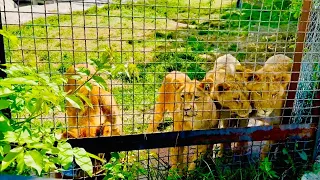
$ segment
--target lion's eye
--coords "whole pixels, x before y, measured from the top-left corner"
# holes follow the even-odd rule
[[[184,98],[184,95],[181,95],[181,98]]]
[[[234,101],[240,101],[240,97],[236,97],[238,98],[233,98]]]
[[[194,96],[195,100],[198,100],[200,97],[201,96]]]

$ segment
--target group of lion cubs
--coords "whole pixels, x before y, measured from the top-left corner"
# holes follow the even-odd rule
[[[237,59],[230,54],[226,54],[218,58],[215,63],[213,69],[208,72],[202,81],[192,80],[184,73],[176,71],[171,72],[167,74],[159,90],[159,94],[155,107],[154,118],[150,122],[147,132],[156,132],[159,125],[162,121],[165,112],[169,112],[173,118],[174,124],[174,131],[207,129],[214,128],[224,128],[237,125],[241,127],[248,127],[248,119],[258,117],[280,116],[287,87],[291,77],[291,70],[292,62],[290,58],[281,54],[275,55],[269,58],[261,69],[254,71],[243,67]],[[102,136],[122,135],[122,122],[120,118],[120,112],[113,96],[108,92],[93,84],[91,92],[84,86],[79,88],[79,85],[86,81],[87,77],[82,77],[82,79],[76,81],[70,78],[68,78],[68,82],[65,87],[65,91],[71,93],[78,88],[78,92],[89,98],[93,106],[91,109],[88,105],[82,110],[74,108],[67,104],[68,126],[73,127],[63,134],[63,138],[70,137],[92,137],[102,134]],[[175,147],[171,149],[171,160],[172,168],[182,169],[186,163],[186,155],[178,155],[182,153],[186,154],[187,147]],[[207,150],[208,145],[199,145],[197,153],[192,157],[188,170],[194,170],[196,165],[194,161]],[[75,68],[86,67],[94,74],[95,69],[91,66],[86,64],[79,64],[69,68],[66,73],[67,78],[77,73]],[[262,120],[263,123],[267,125],[280,123],[278,121],[267,122]],[[263,152],[269,151],[269,143],[263,148]],[[220,144],[221,154],[227,144]],[[237,118],[230,120],[223,120],[230,117],[230,114]],[[242,147],[245,143],[237,143],[235,147]]]

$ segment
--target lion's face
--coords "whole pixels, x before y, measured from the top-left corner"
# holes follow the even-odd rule
[[[185,84],[181,89],[180,94],[180,98],[181,102],[180,111],[184,113],[182,114],[187,117],[200,116],[204,117],[203,113],[208,113],[216,110],[213,102],[209,94],[205,92],[204,87],[203,89],[203,84],[198,81],[191,81],[186,83]]]
[[[288,74],[283,73],[273,74],[266,74],[258,73],[260,74],[255,74],[248,80],[252,81],[248,83],[248,88],[251,92],[251,100],[255,109],[257,110],[257,116],[262,117],[268,117],[274,110],[277,104],[283,102],[285,93],[288,83],[290,80],[290,75]]]
[[[249,93],[249,92],[246,88],[245,84],[242,82],[237,82],[233,83],[221,83],[216,85],[215,87],[215,91],[213,91],[213,94],[216,94],[217,99],[222,106],[225,107],[229,108],[232,112],[236,113],[238,116],[243,117],[248,117],[251,112],[252,112],[252,108],[250,104]]]
[[[207,84],[206,85],[206,90],[210,91],[210,94],[211,98],[216,100],[224,107],[230,109],[230,111],[237,114],[238,116],[243,117],[248,117],[251,112],[252,112],[252,108],[250,102],[250,95],[249,91],[246,87],[245,79],[243,78],[231,76],[230,77],[231,78],[224,81],[226,82],[214,82],[213,79],[209,78],[204,80]],[[228,78],[229,76],[225,76]]]

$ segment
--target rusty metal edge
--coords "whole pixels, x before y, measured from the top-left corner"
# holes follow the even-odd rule
[[[206,144],[212,144],[228,142],[251,141],[276,140],[278,141],[293,140],[297,140],[314,139],[317,127],[317,124],[286,124],[288,125],[264,126],[260,126],[241,128],[220,129],[174,132],[148,134],[130,135],[123,136],[101,137],[77,139],[69,139],[68,142],[74,147],[82,147],[92,153],[100,153],[122,151],[149,149],[183,146]]]
[[[284,124],[288,124],[289,123],[296,94],[297,87],[299,79],[301,63],[303,54],[304,44],[306,34],[309,22],[310,8],[311,8],[312,0],[304,0],[303,3],[302,12],[298,27],[296,46],[293,60],[294,60],[293,64],[291,77],[291,81],[289,84],[289,92],[288,92],[285,104],[286,109],[285,109],[283,114],[284,114],[283,122]]]

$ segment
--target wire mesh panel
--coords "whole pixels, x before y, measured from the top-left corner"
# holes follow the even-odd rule
[[[240,176],[247,179],[260,178],[266,176],[288,178],[298,177],[308,166],[310,156],[313,152],[314,148],[315,119],[310,110],[320,108],[312,104],[317,99],[319,76],[319,66],[318,41],[319,23],[318,0],[313,0],[311,10],[301,8],[306,1],[286,0],[237,1],[233,0],[155,0],[57,1],[31,2],[42,5],[31,5],[27,2],[4,0],[1,6],[1,21],[4,30],[18,37],[17,43],[4,39],[6,63],[34,67],[36,72],[46,74],[50,77],[63,77],[68,78],[60,85],[66,93],[73,93],[65,104],[66,111],[51,111],[38,117],[36,123],[50,127],[63,138],[91,138],[101,136],[116,137],[130,135],[137,135],[162,133],[176,131],[217,130],[216,137],[209,137],[200,133],[202,138],[217,144],[195,145],[196,139],[185,146],[167,147],[164,139],[151,143],[163,148],[125,148],[129,144],[118,142],[110,140],[110,145],[101,145],[131,150],[112,154],[110,159],[108,151],[104,158],[110,160],[109,164],[94,163],[97,177],[114,176],[125,179],[133,178],[144,179],[166,179],[169,174],[176,178],[186,178],[173,168],[184,169],[179,163],[188,165],[189,178],[210,179],[221,177],[236,179]],[[310,10],[305,45],[300,71],[293,68],[298,62],[296,45],[303,42],[298,42],[298,27],[301,14]],[[288,98],[287,94],[296,90],[291,88],[293,74],[300,74],[296,99]],[[79,167],[72,166],[59,177],[78,175],[83,178],[87,175],[72,171]],[[177,142],[192,137],[182,133],[176,135]],[[91,146],[100,153],[105,153],[106,149],[99,149],[99,143]],[[289,117],[285,117],[284,108],[293,111]],[[283,125],[283,118],[291,118],[288,126]],[[287,101],[294,101],[294,107],[285,107]],[[14,118],[25,118],[18,114],[13,112]],[[292,136],[291,130],[297,135],[288,139],[285,135]],[[265,135],[268,131],[279,134]],[[82,109],[79,104],[84,104]]]
[[[310,16],[309,31],[306,38],[305,50],[304,57],[302,63],[301,72],[298,89],[297,96],[295,104],[295,109],[294,113],[297,119],[294,120],[297,122],[302,122],[307,119],[308,120],[312,120],[308,118],[304,119],[304,115],[310,116],[312,108],[319,108],[316,106],[311,106],[311,101],[307,100],[316,96],[314,95],[317,91],[318,84],[317,80],[319,79],[319,53],[318,55],[319,43],[311,43],[314,42],[318,42],[319,22],[319,11],[316,10],[319,8],[319,2],[314,2],[312,7],[313,9]]]

